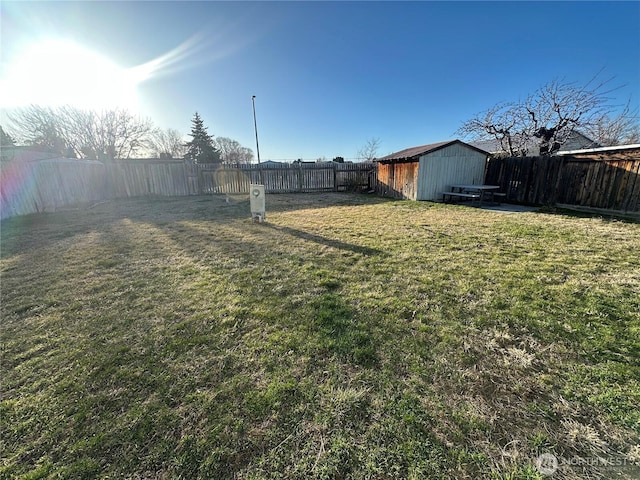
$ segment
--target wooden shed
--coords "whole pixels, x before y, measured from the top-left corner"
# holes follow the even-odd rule
[[[403,199],[437,201],[443,200],[441,192],[448,191],[453,184],[483,184],[488,152],[458,140],[453,140],[408,148],[378,159],[378,179],[376,188],[377,194]]]

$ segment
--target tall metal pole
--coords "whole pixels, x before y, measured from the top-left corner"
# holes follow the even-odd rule
[[[256,96],[254,94],[252,97],[253,112],[254,120],[254,125],[256,141],[256,145],[258,162],[260,165],[260,156],[258,138],[257,124],[256,117],[255,104],[255,100]]]

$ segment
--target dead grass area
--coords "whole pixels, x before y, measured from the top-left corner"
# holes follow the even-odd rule
[[[1,478],[544,478],[537,462],[541,453],[553,454],[559,465],[552,478],[638,478],[640,471],[640,224],[592,216],[534,212],[514,214],[423,202],[395,201],[357,194],[268,195],[266,224],[252,223],[245,197],[146,198],[107,202],[82,210],[25,216],[3,221],[1,231],[2,327]]]

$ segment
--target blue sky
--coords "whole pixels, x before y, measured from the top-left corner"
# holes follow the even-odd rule
[[[4,105],[19,86],[6,82],[29,47],[52,39],[68,41],[96,53],[121,68],[132,70],[155,59],[156,63],[137,79],[135,90],[138,111],[160,127],[176,129],[187,135],[194,112],[198,111],[212,135],[230,137],[255,150],[255,143],[251,95],[255,95],[261,159],[353,158],[369,138],[380,138],[380,156],[411,146],[451,139],[463,121],[501,101],[518,100],[554,78],[584,83],[603,68],[602,78],[615,77],[611,85],[624,85],[614,93],[613,103],[622,104],[631,96],[633,106],[640,106],[640,2],[232,2],[1,2],[1,57],[0,80],[5,80]],[[100,64],[78,61],[72,67],[61,62],[46,65],[42,77],[72,80],[74,76],[89,84],[102,75]],[[23,93],[26,98],[39,88],[38,83]]]

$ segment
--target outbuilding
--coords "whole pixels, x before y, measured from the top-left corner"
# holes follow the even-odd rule
[[[377,193],[384,196],[414,200],[442,201],[442,192],[449,191],[451,185],[460,184],[484,184],[485,171],[489,153],[459,140],[453,140],[408,148],[381,158],[377,159],[378,169]]]

